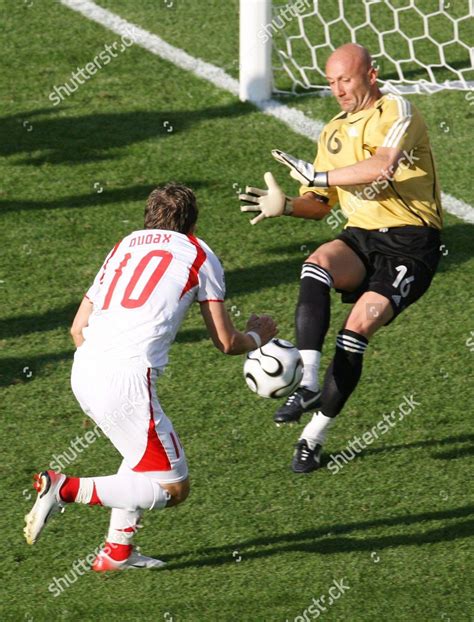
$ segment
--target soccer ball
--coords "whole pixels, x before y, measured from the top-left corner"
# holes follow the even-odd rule
[[[280,339],[273,339],[260,348],[247,353],[243,371],[246,382],[250,389],[261,397],[270,398],[279,398],[287,396],[299,386],[303,373],[303,363],[298,349],[288,341]]]

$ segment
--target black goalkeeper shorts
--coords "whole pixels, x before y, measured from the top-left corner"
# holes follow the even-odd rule
[[[367,270],[366,278],[359,288],[353,292],[338,290],[342,295],[342,302],[354,303],[365,291],[377,292],[390,300],[394,313],[394,318],[402,311],[421,297],[429,287],[439,262],[441,241],[439,231],[433,227],[415,226],[405,226],[373,230],[368,230],[356,227],[348,227],[336,237],[346,244],[359,256]]]

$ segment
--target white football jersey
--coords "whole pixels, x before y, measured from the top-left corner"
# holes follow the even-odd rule
[[[221,264],[211,249],[201,240],[193,236],[166,230],[142,230],[133,232],[116,245],[109,254],[86,295],[94,303],[88,326],[83,331],[85,342],[77,349],[77,355],[89,358],[104,358],[110,360],[132,360],[162,370],[167,362],[169,349],[192,301],[223,301],[225,294],[224,274]]]

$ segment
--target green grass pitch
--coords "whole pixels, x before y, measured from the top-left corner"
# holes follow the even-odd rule
[[[473,315],[472,302],[472,226],[447,214],[441,267],[427,295],[371,341],[361,383],[328,439],[327,453],[337,453],[412,394],[419,403],[413,412],[334,476],[327,468],[306,477],[293,475],[288,467],[299,428],[276,429],[271,420],[275,403],[254,397],[241,378],[242,358],[221,356],[208,340],[197,308],[191,311],[171,352],[169,369],[159,382],[159,398],[183,439],[189,462],[193,493],[182,507],[147,515],[137,540],[143,551],[169,562],[163,571],[100,576],[87,572],[56,597],[48,589],[55,577],[71,576],[74,563],[89,556],[103,540],[109,518],[106,509],[73,506],[50,523],[38,544],[28,548],[22,537],[23,517],[32,504],[31,477],[88,430],[68,384],[73,350],[67,331],[78,303],[110,247],[126,233],[142,226],[143,205],[151,188],[170,179],[184,182],[196,190],[201,210],[198,233],[222,258],[227,275],[228,307],[240,329],[251,311],[272,313],[279,321],[281,337],[291,339],[300,265],[308,251],[336,234],[327,224],[280,218],[251,227],[238,209],[237,191],[246,184],[259,185],[266,169],[273,171],[289,194],[297,190],[285,172],[271,159],[270,150],[277,147],[310,159],[315,147],[281,123],[133,45],[56,108],[48,98],[50,91],[119,37],[51,0],[4,3],[1,103],[1,365],[2,447],[1,456],[2,620],[25,621],[76,620],[194,622],[316,620],[312,601],[325,595],[324,621],[458,622],[471,619],[472,562],[468,549],[474,508],[470,494],[473,434],[468,420],[472,406]],[[235,75],[238,40],[238,3],[234,0],[176,0],[170,9],[160,0],[101,0],[101,5]],[[473,108],[463,92],[412,97],[429,124],[442,190],[473,205],[471,164]],[[66,471],[83,476],[114,473],[120,457],[103,437],[82,451]],[[336,109],[330,98],[286,100],[314,118],[328,120]],[[331,328],[324,354],[324,365],[331,358],[335,336],[348,309],[334,296]],[[349,588],[329,605],[329,590],[336,580]]]

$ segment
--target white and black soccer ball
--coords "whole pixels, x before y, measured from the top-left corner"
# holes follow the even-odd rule
[[[265,398],[279,398],[284,397],[293,392],[300,384],[303,373],[303,363],[298,349],[291,342],[275,338],[258,349],[247,353],[244,365],[244,376],[247,384],[252,391]]]

